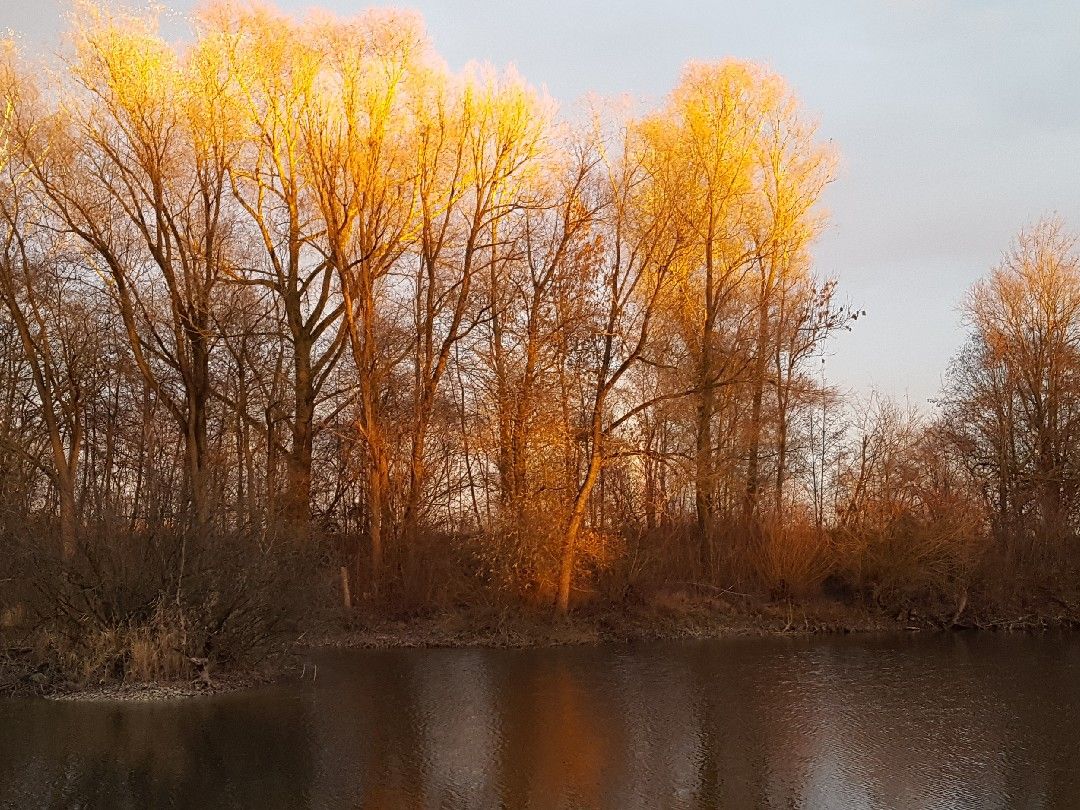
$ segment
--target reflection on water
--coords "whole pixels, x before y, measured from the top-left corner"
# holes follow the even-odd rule
[[[1080,637],[942,636],[926,637],[773,639],[523,651],[461,650],[350,651],[319,654],[317,682],[195,701],[158,704],[0,702],[0,807],[32,807],[621,808],[708,807],[967,808],[1080,806]]]

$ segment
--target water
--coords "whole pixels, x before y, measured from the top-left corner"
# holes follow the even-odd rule
[[[0,807],[511,808],[791,808],[1080,808],[1080,636],[925,635],[916,637],[767,639],[543,650],[427,650],[349,651],[316,654],[317,680],[206,699],[153,704],[63,703],[36,700],[0,701]]]

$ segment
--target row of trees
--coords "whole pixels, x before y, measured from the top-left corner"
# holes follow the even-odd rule
[[[962,308],[971,329],[969,340],[950,368],[942,400],[944,432],[962,460],[986,507],[989,527],[998,544],[1015,558],[1044,563],[1060,562],[1073,552],[1080,507],[1080,267],[1075,241],[1059,219],[1048,219],[1021,234],[992,273],[974,286]]]
[[[1039,227],[971,298],[975,338],[951,371],[946,418],[930,427],[890,405],[872,405],[861,430],[820,375],[824,343],[859,314],[836,304],[834,283],[814,273],[809,250],[824,221],[818,199],[832,176],[835,158],[780,77],[748,62],[691,64],[662,106],[644,113],[598,104],[571,122],[515,74],[473,65],[455,74],[438,59],[414,15],[376,10],[346,21],[316,17],[302,23],[261,8],[222,3],[205,8],[187,45],[165,42],[151,20],[82,5],[69,66],[55,82],[42,82],[8,42],[0,60],[0,516],[5,529],[56,527],[58,557],[73,560],[92,526],[137,536],[167,527],[202,541],[235,533],[293,547],[331,546],[354,581],[372,593],[413,589],[424,595],[463,547],[487,580],[546,595],[564,612],[581,571],[641,559],[684,578],[714,583],[748,560],[782,586],[799,571],[821,578],[828,549],[871,532],[896,539],[909,524],[946,526],[944,542],[967,543],[980,527],[979,492],[1004,543],[1061,540],[1074,519],[1076,368],[1073,345],[1080,279],[1067,237],[1055,226]]]

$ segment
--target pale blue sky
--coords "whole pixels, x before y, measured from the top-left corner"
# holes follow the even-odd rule
[[[825,195],[832,222],[815,253],[820,271],[839,277],[842,297],[869,312],[852,333],[835,340],[827,367],[834,382],[863,393],[873,387],[922,404],[936,393],[947,362],[963,340],[957,307],[969,285],[996,262],[1016,231],[1044,214],[1057,212],[1075,229],[1080,219],[1080,3],[956,0],[819,1],[793,0],[724,1],[562,0],[414,0],[395,4],[420,10],[439,51],[453,67],[472,59],[515,64],[523,75],[568,106],[588,91],[609,95],[628,93],[656,100],[672,87],[685,60],[734,56],[762,61],[785,76],[820,122],[822,135],[836,143],[842,158],[839,177]],[[63,0],[0,0],[0,27],[22,31],[27,52],[54,48],[63,22]],[[324,0],[316,5],[344,14],[372,4],[355,0]],[[301,12],[312,4],[303,0],[277,0],[280,8]],[[165,4],[182,14],[194,6],[193,0],[173,0]]]

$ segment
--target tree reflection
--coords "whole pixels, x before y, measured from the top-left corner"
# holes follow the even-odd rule
[[[0,806],[216,807],[535,808],[847,807],[890,808],[949,806],[1067,806],[1078,791],[1080,720],[1080,647],[1066,639],[952,636],[909,639],[751,639],[624,648],[567,648],[548,650],[415,650],[344,652],[320,655],[317,681],[254,693],[160,705],[92,704],[10,701],[0,703]]]

